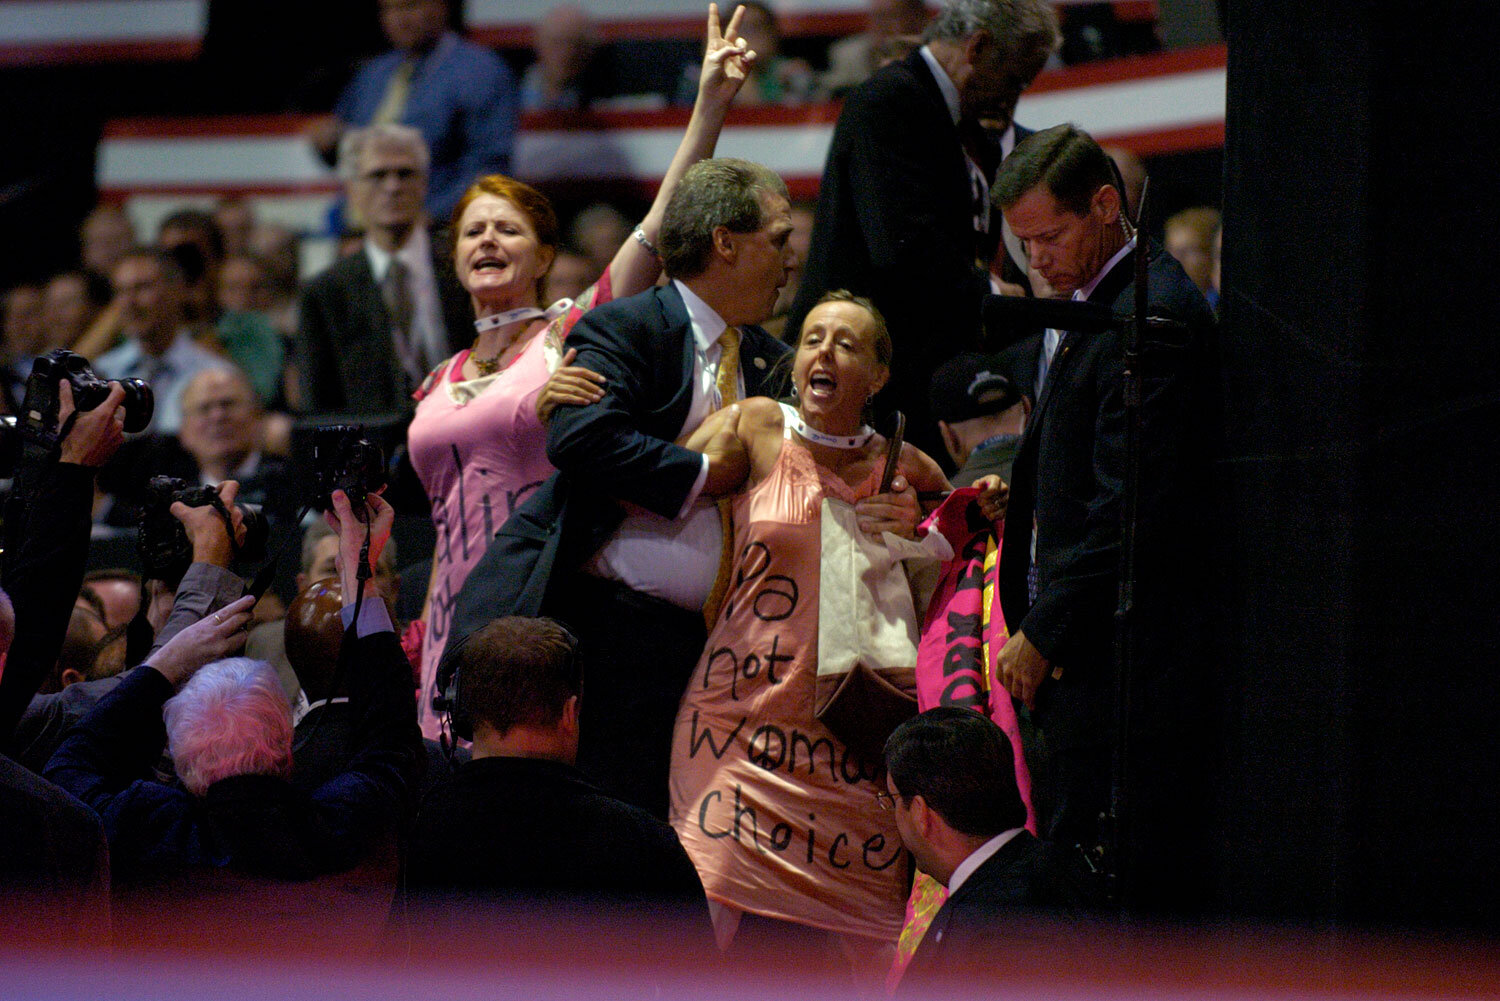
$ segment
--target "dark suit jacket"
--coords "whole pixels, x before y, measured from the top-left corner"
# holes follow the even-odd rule
[[[0,558],[1,583],[10,597],[15,617],[15,630],[4,671],[0,675],[0,749],[14,754],[13,737],[17,724],[60,654],[74,602],[81,587],[89,544],[94,470],[49,459],[39,462],[24,462],[17,472],[14,488],[6,506],[4,524],[4,551]]]
[[[301,296],[297,356],[304,393],[304,410],[311,413],[410,413],[414,408],[403,370],[391,339],[392,321],[371,270],[367,254],[362,249],[341,259],[307,285]],[[434,252],[433,268],[449,342],[450,353],[470,344],[474,336],[472,304],[454,274],[452,262]]]
[[[623,516],[616,500],[626,500],[670,519],[678,514],[701,470],[701,455],[671,443],[679,435],[691,405],[695,355],[689,318],[680,294],[670,285],[604,304],[588,312],[570,332],[566,345],[579,351],[575,363],[607,377],[604,399],[587,407],[564,406],[555,411],[547,428],[548,456],[559,470],[524,502],[503,525],[460,591],[444,659],[448,660],[468,636],[498,615],[542,615],[553,607],[562,578],[595,553],[617,528]],[[788,349],[760,328],[745,329],[739,361],[747,396],[779,395],[781,378],[775,363]]]
[[[468,761],[430,791],[419,808],[408,856],[405,887],[414,899],[483,898],[544,894],[654,898],[706,910],[702,887],[694,867],[669,826],[643,810],[603,794],[572,767],[557,761],[514,757],[492,757]]]
[[[1065,669],[1060,683],[1044,682],[1036,714],[1057,746],[1106,738],[1114,631],[1112,615],[1117,604],[1126,438],[1121,335],[1065,332],[1015,459],[1000,570],[1002,608],[1012,632],[1021,631],[1051,663]],[[1190,563],[1200,555],[1181,551],[1192,537],[1187,524],[1202,496],[1197,468],[1206,467],[1208,449],[1197,437],[1207,425],[1203,412],[1207,380],[1203,359],[1215,326],[1205,300],[1174,259],[1153,243],[1148,263],[1149,313],[1182,321],[1186,330],[1178,335],[1151,335],[1146,342],[1140,552],[1137,605],[1160,607],[1157,573],[1181,557]],[[1117,264],[1096,289],[1090,301],[1112,303],[1117,312],[1134,310],[1133,253]],[[1035,606],[1028,603],[1026,580],[1034,517],[1039,533],[1035,544],[1040,589]]]
[[[909,420],[907,438],[932,455],[945,454],[928,417],[927,391],[935,365],[958,351],[977,346],[981,303],[988,290],[987,278],[974,262],[981,249],[974,225],[974,204],[962,141],[932,74],[918,50],[879,70],[847,97],[834,132],[822,180],[811,246],[786,328],[795,332],[822,293],[840,287],[871,298],[886,318],[894,346],[892,378],[876,404],[902,410]]]
[[[86,927],[107,933],[109,918],[109,861],[104,832],[97,815],[77,799],[8,758],[0,756],[0,905],[7,917],[7,936],[13,944],[20,933],[52,927],[58,933],[73,934]]]
[[[922,938],[900,982],[900,992],[937,996],[931,992],[938,982],[962,973],[989,970],[1013,952],[1020,935],[1030,935],[1027,920],[1084,906],[1084,896],[1052,848],[1023,829],[974,871],[941,907]]]

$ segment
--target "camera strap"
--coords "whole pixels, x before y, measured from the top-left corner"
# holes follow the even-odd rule
[[[232,515],[215,489],[209,497],[209,503],[220,516],[225,525],[232,555],[238,559],[241,547],[236,538]]]
[[[52,450],[60,455],[62,443],[75,425],[80,412],[75,408],[61,424],[55,433],[51,446]]]
[[[285,553],[295,545],[301,546],[300,532],[290,532],[277,550],[270,555],[266,562],[254,575],[249,585],[248,593],[253,594],[258,601],[269,589],[275,578],[277,568]],[[291,524],[300,527],[311,508],[310,504],[304,506],[297,514]]]

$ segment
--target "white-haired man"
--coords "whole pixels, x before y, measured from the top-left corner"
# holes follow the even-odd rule
[[[945,451],[927,407],[928,384],[936,366],[959,351],[978,347],[981,303],[990,286],[985,268],[976,266],[976,257],[990,257],[998,226],[987,201],[994,167],[1020,138],[1012,118],[1021,93],[1035,78],[1059,40],[1056,14],[1047,0],[944,0],[919,49],[881,69],[849,93],[840,113],[822,179],[812,242],[787,327],[795,330],[826,290],[844,288],[872,299],[886,318],[899,364],[877,402],[907,415],[907,440],[936,457]]]
[[[356,625],[354,602],[359,586],[354,575],[365,534],[341,492],[335,498],[343,554],[346,631],[342,655],[358,717],[348,769],[308,794],[290,784],[292,733],[290,707],[274,671],[263,662],[221,658],[241,647],[254,598],[240,598],[183,629],[101,700],[55,752],[46,770],[47,777],[94,808],[104,821],[116,872],[128,880],[148,879],[193,866],[219,867],[253,875],[302,879],[351,868],[400,821],[424,758],[410,688],[410,670],[395,638],[385,606],[369,588]],[[228,543],[222,523],[191,510],[181,514],[196,548]],[[165,785],[147,777],[161,750],[163,715],[175,770],[186,789]],[[394,521],[390,507],[376,497],[372,502],[371,560],[377,558]]]
[[[446,255],[434,251],[423,206],[430,161],[427,145],[415,128],[384,123],[346,133],[340,145],[340,166],[350,210],[366,234],[360,250],[343,258],[311,282],[302,295],[298,336],[304,410],[316,413],[398,413],[412,410],[411,391],[434,366],[473,339],[472,310]]]

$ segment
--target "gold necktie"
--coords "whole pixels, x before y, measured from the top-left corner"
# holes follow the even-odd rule
[[[726,495],[716,501],[720,522],[722,538],[720,560],[715,581],[703,609],[706,626],[711,630],[726,596],[733,559],[732,498]],[[738,382],[740,343],[740,334],[737,328],[727,328],[717,339],[722,351],[716,377],[716,384],[720,407],[726,407],[739,401]]]
[[[409,94],[411,81],[415,66],[415,60],[410,58],[402,61],[393,72],[381,101],[372,118],[371,124],[387,124],[399,121],[405,109]]]
[[[739,358],[740,350],[740,335],[737,328],[727,328],[717,339],[722,351],[716,377],[716,386],[720,399],[719,404],[721,408],[737,402],[739,398],[738,391]]]

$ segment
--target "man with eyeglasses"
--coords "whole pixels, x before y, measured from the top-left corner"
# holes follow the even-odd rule
[[[894,812],[897,829],[920,869],[947,888],[947,898],[928,926],[902,978],[901,989],[929,994],[935,981],[1003,963],[1027,915],[1060,914],[1078,908],[1085,901],[1082,885],[1053,850],[1026,830],[1027,809],[1017,787],[1013,750],[1005,733],[985,716],[968,708],[935,707],[901,724],[885,742],[886,789],[876,795],[880,806]]]
[[[435,252],[423,206],[428,183],[429,154],[420,134],[407,126],[383,124],[346,133],[340,147],[340,167],[352,220],[365,233],[362,245],[309,284],[301,299],[297,356],[303,384],[303,410],[313,413],[409,414],[414,406],[410,393],[428,372],[472,338],[472,311],[445,255]]]
[[[240,484],[237,502],[261,507],[275,521],[292,519],[299,494],[289,463],[283,458],[262,453],[264,414],[253,385],[242,371],[222,362],[195,374],[180,393],[181,425],[177,435],[147,434],[127,442],[101,475],[100,487],[114,499],[99,515],[106,524],[124,528],[135,527],[148,480],[155,476],[170,476],[190,483],[214,486],[232,478]]]

